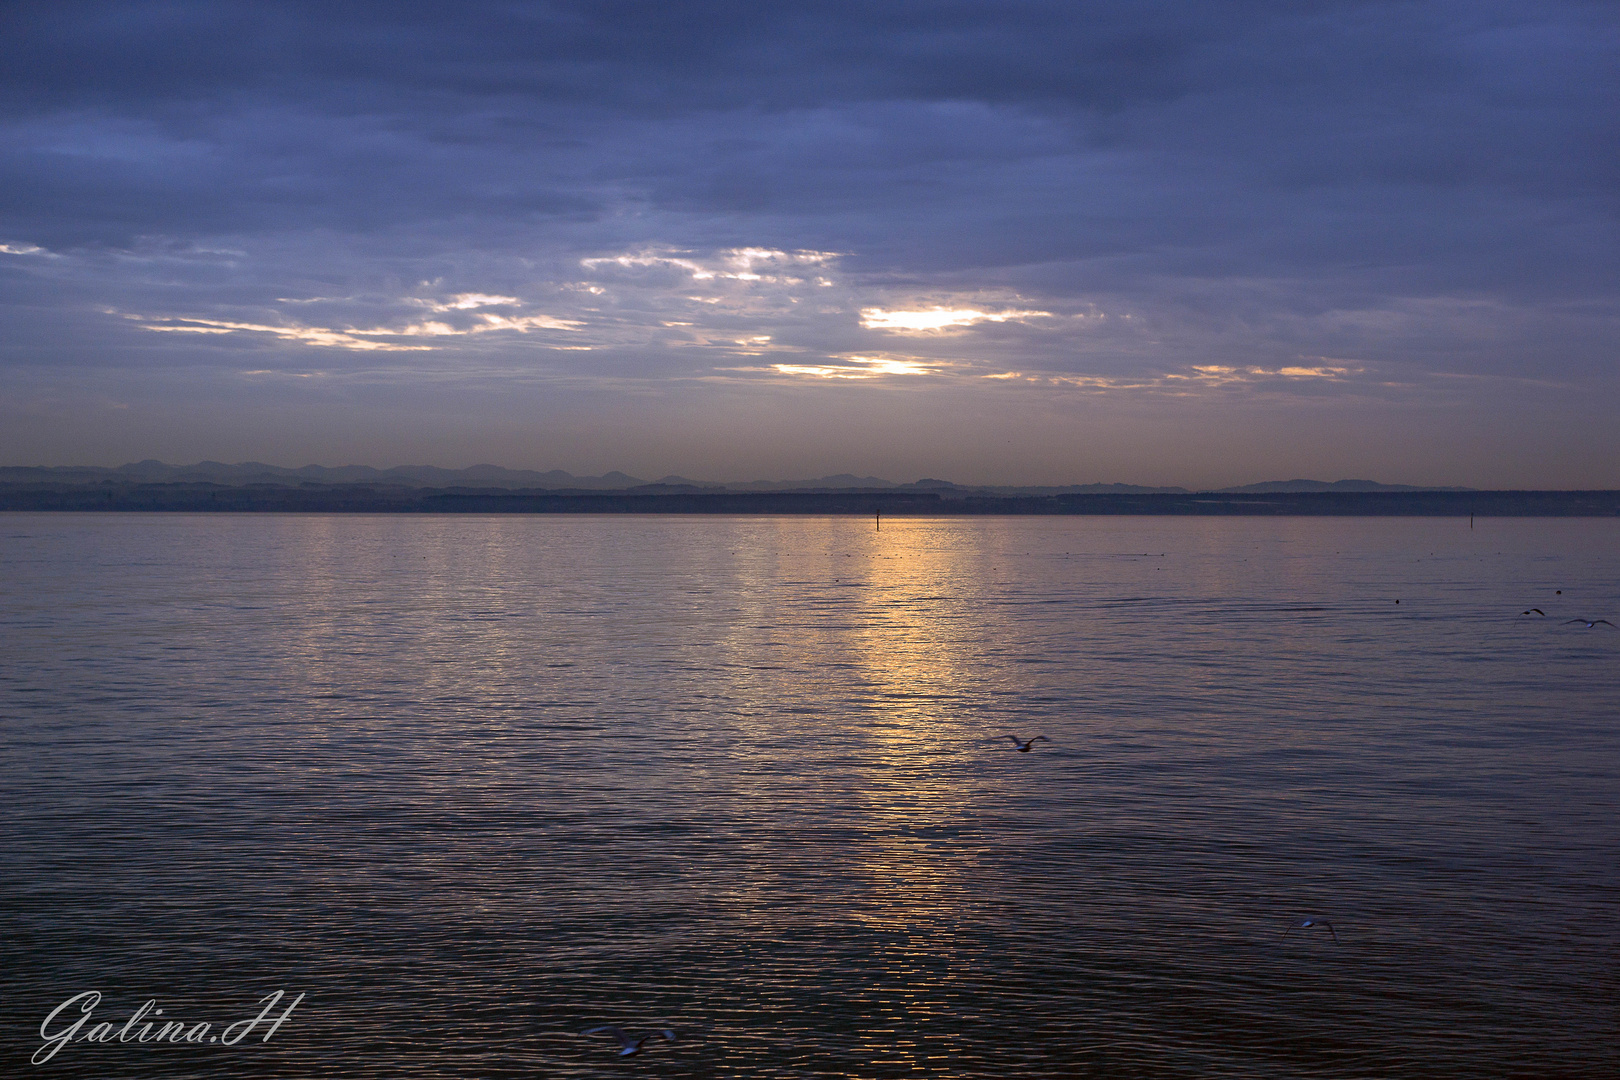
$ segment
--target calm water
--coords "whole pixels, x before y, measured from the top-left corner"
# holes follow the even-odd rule
[[[0,529],[0,1074],[73,1077],[1463,1077],[1620,1076],[1620,630],[1564,625],[1573,616],[1620,618],[1620,521],[1092,518],[885,520],[769,518],[7,515]],[[307,995],[267,1043],[258,1029],[237,1045],[73,1042],[33,1067],[47,1013],[82,990],[105,995],[80,1034],[155,999],[164,1017],[221,1031],[276,989]],[[587,1026],[678,1030],[631,1059]],[[1005,734],[1050,738],[1017,754]]]

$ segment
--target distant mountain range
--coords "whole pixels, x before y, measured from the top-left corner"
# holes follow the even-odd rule
[[[170,465],[153,459],[112,468],[94,467],[0,467],[0,482],[65,484],[134,483],[297,486],[364,485],[416,488],[478,488],[482,489],[683,492],[836,492],[841,491],[934,492],[942,495],[1191,494],[1188,488],[1099,483],[1061,486],[956,485],[948,481],[926,478],[909,483],[896,483],[876,477],[840,474],[805,480],[713,483],[672,475],[651,482],[616,471],[599,476],[576,476],[560,469],[543,472],[479,465],[457,470],[426,466],[402,466],[386,469],[362,466],[288,468],[255,462],[233,464],[205,461],[190,465]],[[1364,480],[1321,481],[1296,478],[1218,489],[1222,493],[1362,492],[1379,491],[1468,491],[1460,487],[1425,487],[1385,484]]]

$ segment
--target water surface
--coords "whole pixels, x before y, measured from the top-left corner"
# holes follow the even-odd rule
[[[1612,520],[1069,518],[869,519],[0,514],[0,1073],[79,1077],[675,1077],[1533,1077],[1620,1076],[1620,632],[1564,620],[1620,616],[1620,522]],[[92,1020],[123,1023],[147,998],[186,1022],[231,1023],[276,989],[307,995],[272,1039],[221,1045],[72,1044],[33,1067],[45,1014],[81,990],[105,995]],[[611,1038],[577,1033],[602,1023],[678,1029],[679,1040],[622,1060]],[[1049,738],[1017,754],[1006,734]]]

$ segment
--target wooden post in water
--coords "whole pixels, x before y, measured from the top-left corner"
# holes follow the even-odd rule
[[[875,511],[876,530],[881,532],[881,510],[879,509]]]

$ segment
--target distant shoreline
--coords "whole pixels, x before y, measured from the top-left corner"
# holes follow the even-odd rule
[[[1123,494],[1084,493],[1035,496],[960,495],[913,491],[781,492],[518,490],[499,488],[414,488],[374,485],[235,486],[181,483],[0,483],[0,511],[297,513],[666,514],[879,515],[914,517],[1084,515],[1265,516],[1620,517],[1620,491],[1424,491]]]

